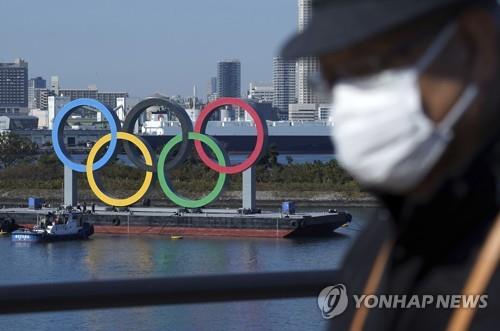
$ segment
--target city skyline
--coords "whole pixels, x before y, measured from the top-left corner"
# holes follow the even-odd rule
[[[209,3],[194,0],[171,3],[149,0],[124,6],[122,2],[114,0],[103,1],[89,0],[84,4],[76,3],[70,8],[63,2],[49,10],[43,3],[28,1],[21,16],[7,14],[19,11],[19,2],[7,0],[2,3],[0,18],[10,35],[0,58],[0,62],[11,62],[16,58],[22,58],[30,64],[29,78],[40,76],[48,81],[53,74],[60,77],[62,86],[69,88],[84,88],[93,84],[104,90],[128,91],[131,96],[142,97],[158,92],[168,95],[190,95],[194,84],[201,91],[210,79],[217,74],[217,62],[229,57],[241,60],[242,87],[246,87],[251,81],[271,81],[273,73],[273,59],[286,39],[296,30],[297,7],[294,1],[278,0],[271,3],[255,0],[251,5],[225,0]],[[75,11],[88,20],[76,20],[71,18]],[[280,12],[278,21],[275,13]]]

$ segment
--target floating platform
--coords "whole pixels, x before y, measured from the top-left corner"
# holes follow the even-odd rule
[[[99,234],[154,234],[172,236],[208,236],[286,238],[308,236],[329,236],[338,228],[348,224],[351,220],[351,215],[343,212],[322,213],[318,212],[290,215],[284,215],[280,213],[266,212],[248,215],[240,214],[235,210],[225,209],[203,209],[196,212],[181,212],[177,209],[161,208],[132,208],[128,211],[109,211],[99,206],[94,214],[89,216],[89,222],[93,224],[95,233]],[[23,208],[13,208],[11,209],[0,209],[0,217],[9,217],[26,227],[35,224],[38,215],[44,215],[55,210],[46,208],[39,210],[34,210]]]

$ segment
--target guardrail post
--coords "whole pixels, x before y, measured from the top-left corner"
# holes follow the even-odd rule
[[[77,206],[77,182],[76,173],[70,168],[64,165],[64,206]]]

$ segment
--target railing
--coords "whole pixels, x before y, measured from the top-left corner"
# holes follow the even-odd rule
[[[109,281],[77,282],[68,283],[4,286],[0,287],[0,314],[11,314],[54,311],[143,306],[217,302],[310,297],[315,296],[325,287],[335,282],[339,275],[339,271],[320,271],[308,272],[286,272],[259,274],[240,274],[217,276],[201,276]]]

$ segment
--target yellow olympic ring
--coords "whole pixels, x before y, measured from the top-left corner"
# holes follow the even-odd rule
[[[135,194],[127,198],[119,199],[110,197],[101,191],[96,182],[93,172],[93,166],[95,158],[99,150],[107,143],[111,141],[112,135],[108,134],[98,140],[94,145],[89,154],[86,165],[86,174],[89,185],[91,189],[100,200],[109,205],[119,207],[123,207],[132,205],[140,200],[147,192],[152,182],[153,176],[153,172],[147,171],[143,184]],[[144,157],[146,165],[153,166],[153,161],[152,156],[143,141],[139,138],[131,134],[124,132],[117,132],[117,140],[125,140],[131,142],[140,150]]]

